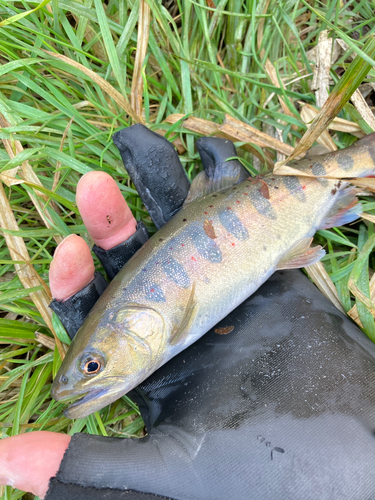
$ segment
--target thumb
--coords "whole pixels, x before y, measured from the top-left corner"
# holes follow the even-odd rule
[[[3,439],[0,442],[0,484],[9,485],[24,491],[33,493],[43,499],[47,491],[50,478],[56,475],[65,452],[70,442],[71,436],[45,431],[37,431]]]

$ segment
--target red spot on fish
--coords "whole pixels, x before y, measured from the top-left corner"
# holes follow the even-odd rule
[[[173,250],[173,247],[169,247],[170,250]]]
[[[301,186],[303,187],[301,188],[305,190],[306,188],[306,186]]]
[[[171,263],[169,262],[171,261],[167,261],[167,264]]]
[[[191,260],[196,261],[196,259],[193,255],[191,258]]]
[[[367,178],[375,178],[375,175],[369,175],[367,176],[365,177]]]
[[[205,211],[204,214],[207,215],[209,213]]]
[[[244,192],[243,194],[247,196],[248,196],[248,193]]]
[[[154,292],[154,289],[153,288],[149,291]]]
[[[182,247],[184,247],[184,244],[181,244]]]
[[[239,204],[241,202],[237,200],[236,203]]]
[[[231,210],[231,207],[227,207],[228,210]]]
[[[232,243],[233,248],[235,245],[235,243]]]
[[[210,205],[209,208],[213,208],[213,205]]]

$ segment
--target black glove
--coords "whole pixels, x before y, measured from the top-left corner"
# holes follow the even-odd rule
[[[370,466],[375,463],[375,346],[348,318],[343,315],[298,271],[280,271],[218,325],[194,344],[167,363],[129,395],[140,405],[148,433],[144,439],[118,439],[79,434],[73,436],[56,478],[52,478],[46,500],[63,498],[148,500],[155,498],[190,500],[252,499],[256,500],[375,499],[375,480]],[[210,158],[215,157],[215,145]]]

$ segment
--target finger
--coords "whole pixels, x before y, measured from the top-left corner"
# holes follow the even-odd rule
[[[67,435],[44,431],[37,431],[3,439],[0,442],[0,484],[7,484],[24,491],[31,492],[43,499],[48,489],[48,484],[51,477],[55,476],[60,466],[61,461],[66,450],[69,445],[71,437]]]
[[[70,235],[61,242],[55,250],[54,257],[51,263],[49,274],[50,285],[52,296],[57,300],[64,300],[75,294],[93,280],[95,269],[93,259],[89,248],[84,239],[76,235]]]
[[[105,250],[110,249],[128,239],[131,235],[135,233],[137,223],[119,189],[112,177],[104,172],[94,171],[86,174],[81,178],[78,184],[76,198],[78,207],[86,227],[95,243]]]

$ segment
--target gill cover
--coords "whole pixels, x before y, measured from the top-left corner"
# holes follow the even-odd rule
[[[164,319],[157,311],[134,304],[129,304],[113,313],[107,311],[98,323],[90,338],[85,343],[87,324],[74,339],[53,383],[51,394],[57,400],[69,399],[82,395],[83,397],[70,406],[65,413],[71,418],[80,418],[93,412],[114,401],[133,388],[148,376],[159,364],[165,346],[167,334]]]

